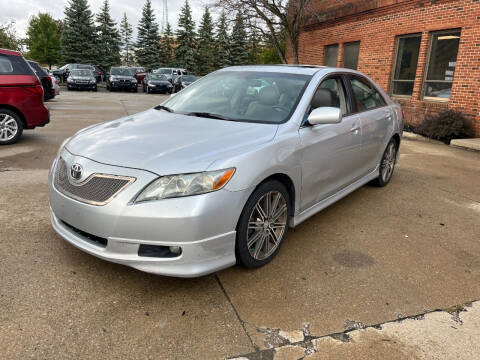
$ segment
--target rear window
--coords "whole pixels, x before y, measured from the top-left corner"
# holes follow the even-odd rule
[[[11,56],[3,54],[0,54],[0,75],[33,75],[33,71],[22,56]]]

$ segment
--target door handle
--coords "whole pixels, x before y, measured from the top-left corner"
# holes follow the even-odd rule
[[[353,125],[351,129],[350,128],[350,132],[355,133],[353,134],[358,134],[359,130],[360,130],[360,126],[356,125]]]

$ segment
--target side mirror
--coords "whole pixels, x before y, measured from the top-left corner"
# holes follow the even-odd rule
[[[310,125],[329,124],[340,123],[342,118],[341,109],[333,107],[320,107],[313,110],[308,117],[308,121]]]

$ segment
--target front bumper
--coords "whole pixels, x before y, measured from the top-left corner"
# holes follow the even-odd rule
[[[129,266],[150,273],[181,277],[194,277],[208,274],[235,264],[235,251],[236,225],[247,196],[247,191],[233,192],[223,190],[203,195],[133,204],[131,200],[147,184],[157,177],[153,174],[145,171],[98,164],[90,160],[67,154],[68,163],[80,162],[85,169],[91,168],[94,173],[102,172],[114,175],[135,176],[137,180],[122,191],[109,204],[102,206],[91,205],[74,200],[57,191],[53,183],[54,164],[50,178],[50,200],[52,224],[57,233],[74,246],[90,254],[109,261]],[[139,247],[141,245],[179,246],[182,250],[181,255],[176,257],[151,257],[139,256]],[[107,240],[106,246],[92,241],[84,232]]]
[[[96,83],[68,83],[68,87],[70,88],[77,89],[95,89],[97,85]]]
[[[111,82],[109,85],[111,89],[128,89],[132,90],[137,89],[138,85],[137,83],[127,83],[115,82]]]
[[[172,91],[173,87],[172,86],[158,85],[152,85],[154,86],[147,85],[148,89],[149,87],[149,92],[168,92]]]

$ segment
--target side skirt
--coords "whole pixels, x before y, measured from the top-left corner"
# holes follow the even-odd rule
[[[373,180],[379,176],[379,169],[377,169],[344,188],[335,194],[332,195],[307,209],[295,216],[290,219],[289,223],[289,227],[293,228],[317,213],[334,203],[361,187],[367,183]]]

